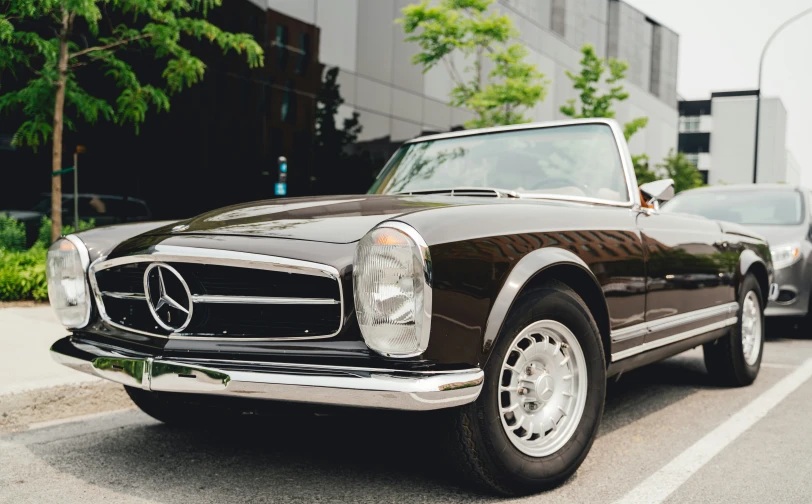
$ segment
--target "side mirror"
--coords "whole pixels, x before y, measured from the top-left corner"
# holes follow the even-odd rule
[[[655,210],[659,210],[660,205],[668,201],[674,197],[675,193],[675,184],[673,179],[664,179],[643,184],[639,188],[645,200],[645,204],[652,206]]]

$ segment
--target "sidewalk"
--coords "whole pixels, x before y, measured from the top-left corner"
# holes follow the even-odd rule
[[[49,349],[53,342],[70,333],[57,320],[49,305],[30,307],[12,307],[0,308],[0,375],[0,396],[8,394],[48,387],[94,381],[98,379],[57,364],[50,358]]]

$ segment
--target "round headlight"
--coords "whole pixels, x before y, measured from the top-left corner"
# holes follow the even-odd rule
[[[422,354],[428,346],[431,316],[431,262],[428,247],[420,235],[410,226],[397,222],[388,222],[374,229],[362,238],[356,249],[353,264],[354,298],[358,322],[365,342],[373,350],[384,355],[394,357],[411,357]]]
[[[79,328],[84,326],[89,322],[90,314],[90,295],[85,274],[89,260],[87,249],[79,239],[73,236],[69,236],[55,242],[48,250],[46,271],[49,299],[51,305],[62,324],[69,328]]]

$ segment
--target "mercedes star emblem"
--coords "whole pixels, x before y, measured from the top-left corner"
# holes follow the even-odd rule
[[[175,333],[180,332],[188,326],[192,318],[193,306],[192,297],[188,286],[177,270],[168,264],[160,263],[152,263],[146,270],[143,277],[144,289],[147,303],[154,319],[162,328]]]

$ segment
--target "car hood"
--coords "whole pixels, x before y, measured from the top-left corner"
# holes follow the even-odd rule
[[[751,229],[765,238],[771,246],[781,245],[793,243],[798,243],[803,241],[807,231],[807,227],[803,225],[794,225],[790,226],[750,226]]]
[[[353,195],[280,199],[241,204],[212,211],[190,219],[155,230],[150,234],[196,235],[229,235],[283,238],[334,243],[351,243],[359,240],[372,228],[382,222],[410,213],[430,208],[497,203],[507,199],[469,197],[386,195]]]

